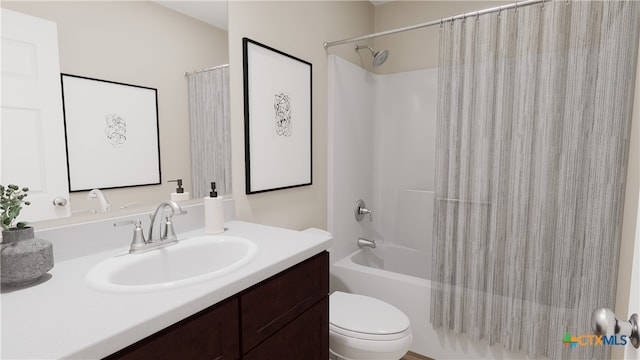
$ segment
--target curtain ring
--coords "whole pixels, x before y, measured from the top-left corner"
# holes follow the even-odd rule
[[[440,26],[442,29],[443,25],[443,19],[441,16],[440,22]]]
[[[518,3],[516,0],[515,5],[515,11],[513,12],[517,13],[518,7]]]

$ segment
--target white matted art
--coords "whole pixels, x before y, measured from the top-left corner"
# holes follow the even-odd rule
[[[312,64],[247,38],[243,38],[243,57],[245,128],[245,155],[246,193],[251,194],[308,185],[312,185],[311,147],[311,126],[312,122],[311,109]]]
[[[84,191],[98,188],[102,189],[161,184],[158,122],[157,89],[102,80],[67,74],[61,74],[66,141],[69,184],[69,191]]]

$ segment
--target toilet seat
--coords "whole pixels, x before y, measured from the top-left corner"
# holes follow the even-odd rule
[[[410,320],[403,312],[391,305],[378,299],[366,296],[335,291],[330,297],[330,330],[341,335],[364,340],[370,340],[385,341],[401,339],[405,337],[411,333],[410,326]]]
[[[405,337],[412,332],[408,329],[404,331],[397,333],[383,335],[369,334],[356,332],[345,329],[343,329],[332,324],[330,324],[330,331],[348,337],[364,340],[382,341],[386,341],[397,340]]]

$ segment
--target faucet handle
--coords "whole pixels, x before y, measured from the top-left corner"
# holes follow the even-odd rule
[[[172,218],[171,216],[167,216],[166,218],[165,216],[165,221],[161,235],[161,240],[167,240],[172,241],[177,239],[173,226]]]
[[[364,218],[364,216],[368,214],[369,216],[370,221],[372,221],[372,213],[368,208],[367,210],[365,202],[361,199],[359,199],[356,203],[354,213],[356,221],[359,222]]]
[[[132,241],[130,247],[130,253],[135,251],[141,248],[147,243],[144,237],[141,221],[127,220],[129,221],[124,221],[113,223],[114,227],[118,227],[128,225],[134,225],[134,233]]]

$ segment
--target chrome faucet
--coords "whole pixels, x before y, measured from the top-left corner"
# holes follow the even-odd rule
[[[179,204],[172,200],[168,200],[158,205],[158,206],[151,216],[151,222],[149,227],[148,238],[147,243],[153,243],[159,241],[176,241],[177,239],[173,228],[172,217],[175,215],[179,215],[187,213],[181,208]],[[162,211],[167,207],[171,208],[172,212],[170,216],[165,217],[165,221],[163,229],[158,237],[154,237],[154,227],[158,213]]]
[[[357,239],[357,244],[359,247],[363,247],[367,246],[372,248],[376,248],[376,245],[375,240],[370,240],[365,238],[361,238],[361,237]]]
[[[169,200],[160,204],[152,214],[150,214],[151,220],[148,234],[148,238],[146,241],[143,233],[141,221],[135,222],[130,220],[114,223],[114,226],[135,225],[133,239],[131,243],[129,253],[142,253],[157,248],[159,248],[174,244],[178,242],[173,226],[172,217],[175,215],[179,215],[187,213],[176,202]],[[162,212],[164,216],[164,209],[168,207],[172,210],[171,215],[165,217],[162,230],[160,232],[160,236],[154,236],[154,226],[159,213]]]
[[[107,212],[111,210],[111,206],[109,202],[106,198],[102,191],[98,189],[92,189],[88,194],[87,199],[92,200],[98,199],[100,204],[100,208],[101,212]]]

